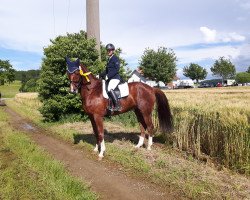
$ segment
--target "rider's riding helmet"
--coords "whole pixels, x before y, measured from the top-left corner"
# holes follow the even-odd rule
[[[111,51],[115,50],[115,46],[114,45],[110,43],[111,44],[107,44],[106,46],[106,50],[110,51],[113,50]]]

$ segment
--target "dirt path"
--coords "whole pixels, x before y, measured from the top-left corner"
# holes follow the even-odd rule
[[[152,200],[156,199],[158,200],[165,199],[163,200],[172,199],[184,199],[165,188],[160,188],[153,184],[134,178],[129,177],[123,172],[113,166],[109,165],[103,161],[98,161],[93,159],[93,156],[88,156],[89,152],[85,152],[82,150],[78,149],[67,143],[44,134],[46,131],[36,126],[31,122],[29,120],[25,119],[9,108],[5,106],[5,111],[10,115],[11,125],[16,129],[28,133],[31,138],[40,146],[52,155],[56,159],[62,162],[71,174],[81,180],[87,181],[91,187],[91,189],[100,195],[100,199],[107,199],[111,200],[124,199],[129,200],[135,199]]]

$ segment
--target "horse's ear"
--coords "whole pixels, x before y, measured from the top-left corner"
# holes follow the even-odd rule
[[[75,62],[79,67],[80,64],[80,59],[78,58]]]
[[[66,61],[67,65],[70,65],[71,62],[69,58],[66,56]]]

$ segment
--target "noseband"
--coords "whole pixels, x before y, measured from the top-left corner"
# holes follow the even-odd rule
[[[82,78],[82,76],[80,76],[79,81],[75,82],[76,81],[71,81],[70,79],[70,83],[73,84],[78,90],[81,86]]]
[[[81,70],[83,69],[79,69],[80,76],[79,81],[75,82],[70,80],[71,85],[72,83],[78,90],[81,86],[81,84],[84,76],[85,80],[86,78],[87,83],[90,83],[90,79],[89,79],[88,75],[92,73],[90,72],[85,72],[85,73]],[[75,73],[75,72],[76,71],[72,72]]]

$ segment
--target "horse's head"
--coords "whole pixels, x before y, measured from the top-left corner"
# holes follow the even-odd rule
[[[92,72],[88,72],[87,68],[80,64],[80,60],[78,58],[75,62],[71,62],[66,56],[67,67],[68,65],[67,71],[68,77],[70,81],[70,92],[73,93],[77,93],[82,84],[87,85],[85,84],[90,84],[90,81],[89,76],[91,73]]]

